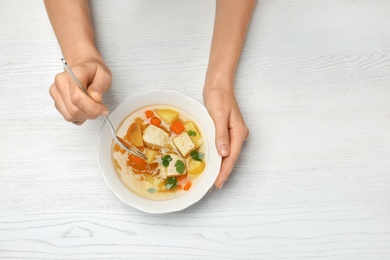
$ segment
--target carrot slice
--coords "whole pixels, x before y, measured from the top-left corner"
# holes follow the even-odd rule
[[[176,178],[178,182],[187,178],[187,175],[183,175],[185,174],[181,175],[177,177]]]
[[[181,121],[178,120],[176,121],[170,126],[170,130],[176,134],[179,134],[185,130],[184,126],[181,122]]]
[[[141,167],[145,166],[146,162],[145,160],[137,156],[130,154],[129,156],[129,160],[140,167]]]
[[[192,184],[190,181],[184,186],[183,190],[184,189],[186,191],[188,191],[190,188]]]
[[[146,118],[152,118],[154,116],[154,112],[151,110],[146,110],[145,113]]]
[[[156,117],[152,117],[150,120],[150,122],[151,124],[156,126],[160,126],[161,122],[161,120],[160,119]]]

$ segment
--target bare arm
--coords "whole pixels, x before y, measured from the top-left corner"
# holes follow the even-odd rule
[[[240,0],[217,0],[214,30],[210,53],[209,63],[203,93],[206,106],[216,126],[216,145],[219,153],[223,158],[220,172],[215,184],[216,188],[221,188],[229,176],[235,165],[240,153],[244,141],[249,135],[249,131],[242,116],[234,94],[234,79],[239,59],[255,5],[256,1],[252,0],[238,1]]]
[[[89,5],[87,0],[68,0],[64,1],[52,0],[44,0],[48,16],[61,48],[64,57],[71,65],[79,60],[88,59],[101,59],[100,55],[95,44],[94,35],[89,9]]]
[[[50,88],[50,93],[54,101],[57,109],[65,119],[78,125],[82,124],[87,119],[94,119],[100,114],[107,114],[107,108],[101,104],[103,94],[108,90],[111,85],[111,74],[109,70],[105,65],[101,56],[95,44],[93,28],[90,16],[89,5],[87,0],[66,0],[62,1],[54,0],[45,0],[45,5],[49,18],[65,59],[81,82],[87,89],[93,100],[84,94],[77,86],[67,73],[63,72],[57,75],[53,84]]]
[[[211,83],[215,80],[222,79],[231,82],[233,82],[238,63],[252,15],[256,1],[254,0],[246,0],[242,1],[238,0],[217,0],[216,7],[216,13],[213,37],[210,54],[209,63],[206,80]]]

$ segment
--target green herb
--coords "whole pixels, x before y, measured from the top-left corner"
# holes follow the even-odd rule
[[[176,170],[179,174],[183,174],[185,171],[185,165],[183,161],[179,160],[177,160],[175,164]]]
[[[189,136],[194,136],[192,137],[196,136],[196,132],[192,130],[190,130],[187,132]]]
[[[169,177],[166,179],[166,183],[165,187],[169,190],[170,190],[174,189],[177,185],[177,179],[173,177]]]
[[[154,188],[149,188],[148,187],[147,192],[151,193],[155,193],[157,190]]]
[[[204,157],[204,154],[196,150],[192,151],[190,155],[192,159],[196,160],[197,161],[202,161]]]
[[[162,157],[162,163],[164,167],[168,167],[170,162],[172,161],[172,157],[170,155],[166,155]]]

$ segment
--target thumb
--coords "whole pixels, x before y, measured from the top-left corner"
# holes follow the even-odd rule
[[[216,143],[217,149],[219,153],[222,157],[226,157],[229,156],[230,152],[230,140],[229,133],[228,118],[227,116],[218,117],[216,121],[215,119],[216,131]]]
[[[98,103],[102,103],[104,90],[103,91],[103,87],[99,84],[91,84],[88,88],[87,93],[88,91],[88,93],[94,101]]]
[[[96,75],[96,76],[88,88],[88,93],[96,103],[102,103],[103,98],[103,94],[109,89],[111,85],[111,81],[110,78],[108,79]]]
[[[111,73],[108,68],[104,67],[105,68],[98,67],[93,77],[93,79],[87,90],[89,95],[98,103],[102,103],[104,93],[111,87],[112,80]]]

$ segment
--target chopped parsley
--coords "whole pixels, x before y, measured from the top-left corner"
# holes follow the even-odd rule
[[[183,174],[185,171],[185,165],[183,161],[179,160],[177,160],[175,164],[176,171],[180,174]]]
[[[169,190],[170,190],[174,189],[177,185],[177,179],[173,177],[169,177],[166,179],[166,183],[165,187]]]
[[[187,133],[190,137],[191,136],[195,137],[196,136],[196,132],[192,130],[188,130],[190,131],[187,131]]]
[[[162,157],[162,163],[164,167],[168,167],[170,162],[172,161],[172,157],[170,155],[166,155]]]
[[[192,159],[196,160],[197,161],[202,161],[204,157],[204,154],[196,150],[192,151],[190,155]]]

